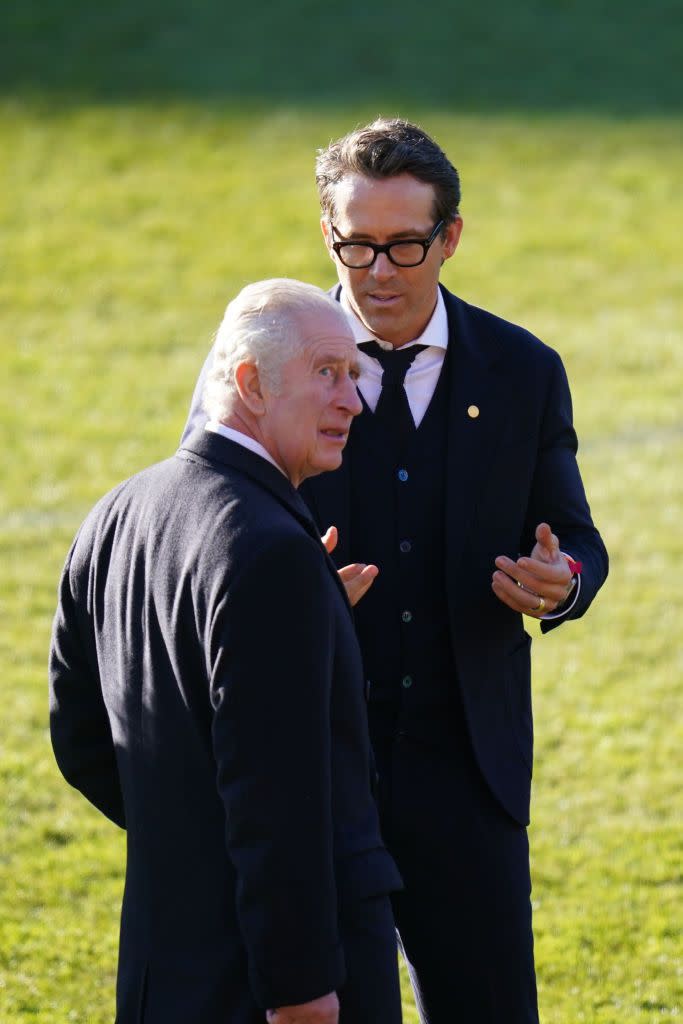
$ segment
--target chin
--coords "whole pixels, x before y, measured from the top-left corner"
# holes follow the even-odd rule
[[[312,471],[312,474],[316,475],[325,472],[333,471],[339,468],[342,462],[342,452],[338,452],[330,455],[320,460]]]
[[[397,316],[387,309],[386,311],[374,311],[371,313],[363,313],[362,320],[366,327],[375,335],[383,340],[391,340],[390,335],[396,332],[395,331]]]

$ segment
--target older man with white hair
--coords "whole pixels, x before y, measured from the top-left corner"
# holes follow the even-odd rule
[[[388,897],[402,882],[382,843],[372,792],[374,769],[368,741],[360,656],[344,587],[295,488],[307,477],[339,466],[352,418],[359,413],[357,350],[345,316],[336,302],[315,287],[285,279],[247,286],[229,306],[217,337],[216,358],[204,392],[209,424],[192,435],[176,455],[123,483],[98,503],[75,538],[61,580],[50,659],[51,733],[55,753],[64,777],[128,834],[128,859],[122,912],[116,1024],[263,1024],[399,1024],[401,1015],[393,925]]]

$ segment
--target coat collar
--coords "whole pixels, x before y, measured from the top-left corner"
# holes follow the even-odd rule
[[[498,337],[491,330],[489,317],[442,288],[449,321],[450,374],[447,455],[446,496],[446,556],[449,597],[456,604],[459,596],[465,600],[467,587],[457,585],[464,577],[460,564],[476,525],[480,494],[496,449],[505,433],[505,424],[512,411],[513,398],[502,370],[504,347]]]
[[[266,490],[289,511],[320,547],[337,586],[350,613],[351,609],[345,588],[339,577],[335,565],[322,544],[320,533],[304,500],[282,472],[265,459],[236,442],[216,433],[201,428],[192,432],[175,454],[179,458],[192,461],[199,461],[223,473],[227,468],[235,469],[249,477]]]
[[[194,457],[220,471],[227,467],[238,470],[248,476],[269,492],[282,504],[311,532],[318,538],[318,533],[309,511],[299,494],[284,474],[262,457],[236,442],[216,433],[202,429],[194,430],[177,452],[178,457],[183,458]]]

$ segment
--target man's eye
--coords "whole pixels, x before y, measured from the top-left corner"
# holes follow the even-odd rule
[[[320,373],[323,375],[328,376],[333,374],[333,368],[329,366],[327,366],[320,369]]]

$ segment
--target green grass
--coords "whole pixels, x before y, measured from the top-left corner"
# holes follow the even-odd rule
[[[329,285],[333,270],[319,240],[312,162],[314,149],[380,110],[415,117],[440,140],[462,172],[466,229],[460,250],[445,269],[444,282],[467,299],[524,324],[561,351],[573,385],[582,467],[596,520],[612,553],[611,579],[588,617],[534,644],[537,748],[532,835],[536,944],[541,1010],[545,1024],[669,1021],[682,1016],[680,924],[680,717],[683,449],[682,128],[673,5],[660,0],[641,27],[642,7],[525,3],[465,13],[432,41],[400,3],[390,25],[375,11],[358,12],[356,50],[332,45],[333,34],[354,27],[317,6],[300,5],[299,32],[271,10],[272,34],[260,35],[253,8],[231,33],[207,1],[202,21],[189,22],[180,5],[122,4],[107,15],[71,0],[53,9],[31,2],[3,12],[8,59],[0,60],[0,301],[2,472],[0,520],[3,710],[0,768],[0,1018],[3,1024],[112,1021],[117,919],[125,852],[124,837],[65,786],[53,763],[47,732],[45,662],[58,573],[73,532],[95,499],[120,479],[174,450],[196,374],[226,302],[246,281],[282,273]],[[421,84],[391,92],[401,60],[418,59]],[[344,91],[344,53],[355,75]],[[417,1020],[406,989],[406,1022]]]

